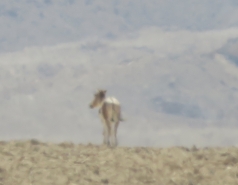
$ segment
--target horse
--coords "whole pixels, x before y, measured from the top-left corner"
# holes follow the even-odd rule
[[[102,124],[103,122],[103,137],[104,135],[103,144],[104,144],[108,146],[115,147],[117,146],[117,130],[120,121],[124,121],[124,120],[121,116],[121,106],[119,101],[114,97],[106,97],[106,94],[107,90],[98,90],[98,92],[94,94],[94,98],[90,104],[89,106],[91,109],[95,108],[99,108],[99,116],[101,119]]]

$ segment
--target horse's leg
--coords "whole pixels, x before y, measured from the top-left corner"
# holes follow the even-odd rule
[[[106,145],[109,145],[109,141],[110,143],[109,139],[110,129],[110,124],[109,126],[108,121],[105,121],[104,125],[104,129],[103,133],[104,137],[103,143]]]
[[[118,123],[120,122],[112,122],[111,127],[111,131],[110,129],[111,133],[110,131],[111,141],[111,145],[112,147],[116,147],[117,145],[117,131]]]

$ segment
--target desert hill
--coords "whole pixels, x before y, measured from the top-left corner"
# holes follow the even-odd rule
[[[234,185],[238,183],[238,172],[237,168],[238,158],[238,149],[234,147],[224,148],[196,148],[195,146],[191,148],[179,147],[161,148],[139,147],[130,148],[126,147],[109,148],[105,146],[88,144],[89,145],[76,144],[68,142],[58,143],[47,143],[32,139],[33,140],[0,141],[0,185],[30,184],[35,185],[51,185],[55,184],[59,185],[90,184],[144,184],[191,185],[212,185],[225,184]]]

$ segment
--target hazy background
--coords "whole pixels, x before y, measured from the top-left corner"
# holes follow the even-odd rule
[[[26,0],[1,0],[0,7],[0,139],[18,139],[35,138],[47,141],[72,141],[78,143],[90,143],[98,144],[102,143],[102,127],[97,110],[91,110],[88,106],[93,97],[93,93],[99,88],[107,89],[108,96],[112,95],[119,99],[126,122],[122,122],[119,127],[118,134],[119,144],[123,146],[170,146],[177,145],[190,146],[194,144],[198,146],[225,146],[238,144],[238,39],[238,0],[182,0],[178,1],[170,0],[151,0],[147,1],[131,0]]]

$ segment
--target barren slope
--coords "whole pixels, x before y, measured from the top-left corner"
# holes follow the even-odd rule
[[[28,141],[14,141],[6,142],[2,141],[0,144],[0,176],[1,184],[10,185],[32,184],[37,185],[56,184],[58,185],[65,184],[143,184],[194,185],[198,184],[203,185],[207,184],[211,185],[226,184],[232,185],[238,183],[237,177],[238,175],[237,165],[238,159],[238,149],[234,147],[226,148],[211,148],[197,149],[194,147],[190,149],[181,147],[165,148],[142,148],[144,147],[130,148],[120,147],[113,149],[104,146],[86,145],[76,145],[72,143],[62,143],[58,144],[48,143],[42,143],[36,140],[30,140]]]

